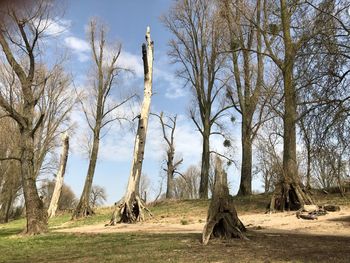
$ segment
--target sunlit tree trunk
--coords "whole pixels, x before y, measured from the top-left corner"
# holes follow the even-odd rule
[[[56,176],[56,180],[54,189],[49,206],[48,211],[48,217],[50,218],[54,217],[57,209],[59,199],[61,194],[64,178],[66,167],[68,157],[69,143],[69,138],[68,134],[65,134],[62,141],[63,143],[63,147],[60,162],[59,168],[58,172]]]
[[[154,46],[150,34],[150,29],[148,26],[146,34],[146,44],[142,44],[142,55],[144,67],[144,96],[140,114],[134,147],[133,159],[128,183],[125,195],[118,205],[120,208],[119,215],[120,213],[120,222],[131,223],[138,221],[142,221],[144,219],[143,210],[145,208],[139,193],[139,187],[145,148],[149,114],[150,110],[152,91],[153,63],[154,58],[153,55]],[[110,224],[114,225],[116,222],[116,218],[114,215]]]

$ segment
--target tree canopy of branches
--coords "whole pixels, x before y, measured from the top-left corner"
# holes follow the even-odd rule
[[[174,198],[174,179],[175,173],[179,173],[177,170],[178,166],[183,162],[182,158],[175,161],[175,144],[174,135],[176,127],[177,115],[173,117],[168,117],[168,122],[164,121],[163,113],[162,111],[160,115],[152,114],[158,117],[162,128],[163,137],[167,145],[166,156],[167,154],[166,163],[167,167],[163,169],[167,172],[167,181],[166,198],[169,199]],[[169,130],[169,132],[166,131]]]
[[[107,200],[107,194],[105,188],[98,185],[93,185],[91,190],[90,197],[90,203],[91,207],[95,207],[100,206]]]
[[[16,159],[20,164],[21,182],[25,200],[27,224],[26,229],[26,234],[37,234],[47,231],[47,215],[43,203],[38,194],[36,179],[41,166],[40,160],[44,160],[45,153],[40,157],[36,148],[40,143],[36,143],[41,127],[51,132],[51,143],[62,120],[56,122],[54,128],[47,126],[51,113],[46,113],[41,106],[46,105],[43,101],[50,89],[49,85],[53,85],[52,91],[61,90],[60,86],[67,87],[66,82],[54,81],[59,66],[53,66],[51,70],[46,67],[42,58],[39,54],[43,53],[40,44],[42,38],[47,37],[46,32],[52,22],[51,15],[55,6],[53,1],[23,1],[21,8],[16,8],[16,4],[7,3],[5,8],[1,8],[0,39],[0,44],[3,52],[1,68],[3,74],[2,78],[6,80],[0,94],[0,105],[7,115],[15,121],[19,131],[19,152],[17,156],[7,156],[7,159]],[[58,74],[60,79],[64,74]],[[63,110],[63,115],[69,110]],[[53,115],[57,117],[58,111]]]
[[[117,88],[117,83],[118,78],[124,69],[119,66],[119,59],[121,52],[121,45],[117,44],[113,47],[107,45],[106,40],[106,28],[102,25],[98,26],[97,21],[91,21],[89,29],[89,36],[88,36],[92,54],[94,73],[92,81],[90,98],[92,102],[91,106],[92,112],[89,111],[87,106],[81,101],[81,105],[89,127],[92,133],[92,146],[89,153],[89,165],[82,194],[79,202],[75,210],[72,218],[75,219],[94,214],[93,210],[90,206],[89,200],[97,161],[102,129],[112,122],[117,120],[121,121],[124,117],[120,115],[116,112],[118,108],[130,101],[135,95],[128,96],[121,98],[119,102],[113,104],[110,100],[112,90]]]
[[[252,194],[252,144],[263,121],[262,119],[266,102],[270,97],[263,93],[264,89],[263,81],[264,67],[262,49],[262,36],[260,31],[261,17],[261,5],[259,0],[255,5],[247,1],[234,1],[224,0],[221,4],[221,14],[226,22],[225,32],[228,32],[228,50],[231,55],[232,69],[234,80],[233,87],[228,89],[227,95],[234,107],[241,116],[241,134],[242,151],[241,174],[241,180],[238,195],[248,195]]]
[[[212,134],[222,134],[219,132],[215,131],[213,127],[217,126],[219,118],[222,117],[226,110],[233,106],[226,104],[223,98],[227,81],[221,72],[225,64],[225,55],[220,52],[221,46],[224,42],[220,32],[220,19],[218,19],[218,12],[214,1],[204,0],[182,0],[175,3],[169,12],[167,16],[163,16],[163,22],[174,37],[170,42],[170,50],[169,55],[175,63],[179,64],[178,76],[184,79],[193,92],[195,103],[195,107],[190,110],[191,118],[202,136],[203,143],[202,152],[200,194],[200,198],[208,198],[208,177],[210,162],[210,146],[209,139]]]

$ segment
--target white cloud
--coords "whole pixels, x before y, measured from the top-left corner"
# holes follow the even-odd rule
[[[88,42],[83,39],[78,38],[73,36],[69,36],[64,39],[65,45],[69,48],[77,55],[78,59],[80,62],[84,62],[88,61],[89,57],[90,46]]]
[[[161,82],[166,88],[164,96],[169,99],[175,99],[187,96],[189,91],[183,87],[182,81],[175,77],[173,73],[163,69],[167,68],[166,63],[161,59],[154,64],[154,82],[156,87]],[[137,55],[127,51],[122,50],[120,56],[118,60],[118,65],[123,68],[131,70],[134,72],[137,79],[142,80],[144,72],[142,59],[141,55]],[[67,36],[64,40],[66,46],[72,50],[81,62],[86,62],[89,58],[90,47],[89,43],[85,40],[77,37],[71,36]],[[105,53],[107,60],[112,57],[113,51],[113,47],[107,45]]]
[[[73,36],[69,36],[64,39],[64,41],[67,47],[68,47],[75,51],[80,52],[88,52],[90,49],[89,43],[88,42],[84,40]]]
[[[175,99],[187,96],[188,95],[188,91],[184,88],[184,86],[182,82],[179,78],[176,78],[173,72],[169,72],[162,70],[158,67],[155,67],[154,76],[155,76],[155,80],[162,81],[166,82],[167,86],[166,85],[165,97],[169,99]]]
[[[141,56],[136,55],[126,51],[122,51],[118,61],[119,66],[124,68],[129,69],[134,71],[137,77],[142,78],[144,73],[143,72],[143,65]]]

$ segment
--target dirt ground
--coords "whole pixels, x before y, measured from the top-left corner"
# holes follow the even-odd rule
[[[326,215],[319,216],[318,220],[308,220],[298,219],[295,212],[290,212],[270,214],[256,213],[242,214],[238,216],[246,226],[248,230],[246,234],[249,240],[210,240],[209,245],[204,247],[201,243],[201,233],[204,226],[203,214],[196,217],[186,218],[185,222],[183,218],[165,217],[155,218],[146,222],[135,224],[120,224],[110,227],[106,227],[102,224],[66,229],[59,229],[55,231],[83,234],[116,233],[138,233],[149,236],[150,243],[159,234],[174,235],[174,242],[182,242],[187,246],[180,250],[172,251],[172,253],[180,253],[181,257],[178,262],[219,262],[223,263],[236,262],[325,262],[350,262],[350,206],[341,208],[340,212],[330,212]]]
[[[329,212],[327,215],[319,216],[317,220],[305,220],[297,218],[295,212],[289,212],[269,214],[247,214],[239,215],[240,219],[244,223],[248,230],[252,230],[267,233],[280,233],[307,234],[350,237],[350,207],[341,207],[340,212]],[[181,224],[181,219],[172,218],[172,219],[155,218],[148,221],[136,224],[119,224],[115,226],[111,226],[105,227],[104,224],[89,225],[73,228],[57,229],[58,232],[83,233],[116,233],[133,232],[156,233],[201,233],[204,226],[204,220],[198,217],[187,220]]]

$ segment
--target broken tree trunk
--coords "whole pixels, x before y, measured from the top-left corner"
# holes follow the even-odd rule
[[[315,204],[309,193],[308,189],[304,188],[302,184],[297,182],[298,180],[294,178],[293,182],[288,181],[286,182],[281,182],[277,185],[270,202],[269,209],[270,212],[275,212],[276,210],[283,211],[287,210],[288,211],[292,210],[293,211],[298,210],[302,208],[307,205],[313,205]]]
[[[140,197],[139,192],[139,185],[144,155],[148,122],[152,92],[153,55],[153,50],[154,46],[150,36],[150,28],[147,26],[146,39],[146,44],[142,44],[142,56],[144,67],[144,97],[141,110],[141,114],[139,116],[138,128],[135,140],[133,160],[130,174],[126,193],[123,199],[119,201],[117,207],[119,208],[120,222],[127,223],[134,223],[138,221],[142,221],[144,218],[143,211],[145,206]],[[111,221],[111,225],[115,224],[115,214]]]
[[[238,217],[236,210],[234,206],[233,201],[229,194],[229,190],[227,184],[227,175],[222,166],[222,162],[220,158],[217,158],[215,164],[215,178],[214,191],[210,205],[208,211],[207,222],[204,228],[202,236],[202,241],[205,246],[211,237],[220,238],[239,238],[246,239],[243,233],[246,230],[243,224]]]
[[[60,164],[56,179],[55,185],[48,210],[48,218],[50,218],[54,217],[57,209],[59,199],[61,194],[66,167],[68,157],[69,143],[69,137],[67,133],[65,133],[62,138],[63,146],[62,153],[60,159]]]

